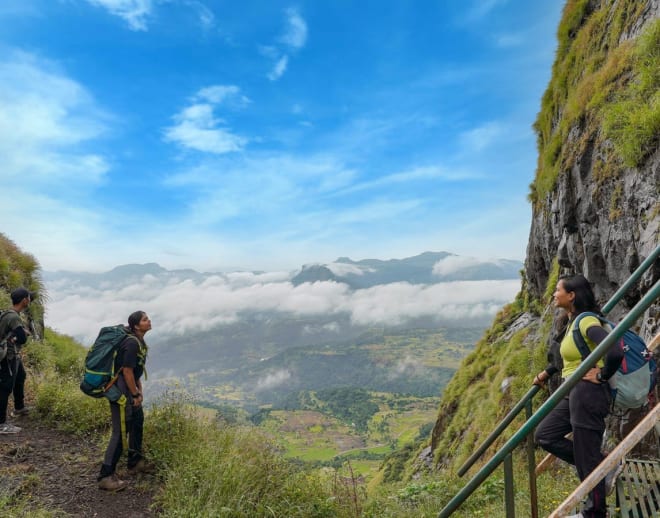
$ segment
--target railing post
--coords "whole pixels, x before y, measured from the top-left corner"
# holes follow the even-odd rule
[[[529,434],[527,437],[527,450],[528,470],[529,480],[530,502],[530,508],[531,518],[538,518],[538,499],[535,468],[536,463],[535,458],[534,441],[533,434]],[[528,421],[533,413],[531,400],[529,400],[526,406],[526,417]]]
[[[505,489],[505,500],[506,518],[515,518],[515,494],[513,470],[513,464],[512,453],[511,453],[505,457],[503,465]]]

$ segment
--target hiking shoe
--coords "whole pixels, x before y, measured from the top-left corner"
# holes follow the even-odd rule
[[[119,479],[116,474],[112,473],[114,474],[105,477],[98,481],[98,487],[103,490],[110,491],[114,492],[122,490],[126,488],[128,484],[127,482]]]
[[[606,495],[610,495],[613,491],[616,486],[616,481],[618,476],[623,469],[624,466],[621,462],[615,466],[610,472],[608,472],[605,478],[605,485]]]
[[[143,459],[140,459],[135,466],[128,467],[128,473],[132,475],[139,474],[137,473],[151,474],[155,473],[156,469],[154,465],[150,463]]]
[[[26,406],[20,409],[14,409],[13,413],[11,414],[15,417],[28,415],[30,412],[30,408]]]
[[[9,423],[2,423],[4,424],[0,424],[0,434],[14,434],[19,433],[22,429]]]

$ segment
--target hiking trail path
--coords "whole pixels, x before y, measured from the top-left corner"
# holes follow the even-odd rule
[[[93,434],[89,436],[79,436],[49,428],[28,416],[9,419],[12,423],[23,428],[18,434],[0,435],[0,515],[6,515],[2,508],[2,500],[16,496],[18,500],[27,504],[25,510],[28,517],[30,509],[45,509],[55,514],[64,516],[109,518],[119,516],[127,518],[141,518],[155,516],[157,512],[150,508],[154,494],[158,486],[158,480],[152,475],[129,476],[126,472],[126,458],[124,454],[117,469],[118,476],[130,483],[125,490],[114,493],[98,489],[96,479],[105,449],[105,434]]]

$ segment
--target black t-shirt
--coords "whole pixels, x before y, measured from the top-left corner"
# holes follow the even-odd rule
[[[121,343],[115,362],[115,368],[116,372],[121,367],[133,369],[134,377],[136,382],[140,379],[144,371],[144,357],[141,350],[145,347],[140,347],[139,339],[134,336],[129,336]]]

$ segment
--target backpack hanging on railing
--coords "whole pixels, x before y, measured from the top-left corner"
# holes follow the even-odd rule
[[[613,406],[622,409],[633,409],[643,407],[648,401],[648,395],[653,389],[656,383],[655,375],[656,365],[651,352],[647,347],[643,339],[631,330],[626,330],[624,334],[618,339],[617,346],[621,348],[624,354],[622,362],[616,373],[608,380],[613,396]],[[596,317],[604,327],[613,329],[616,325],[596,313],[584,312],[577,317],[573,325],[573,338],[583,360],[591,353],[584,337],[580,331],[579,324],[582,318],[588,316]]]

